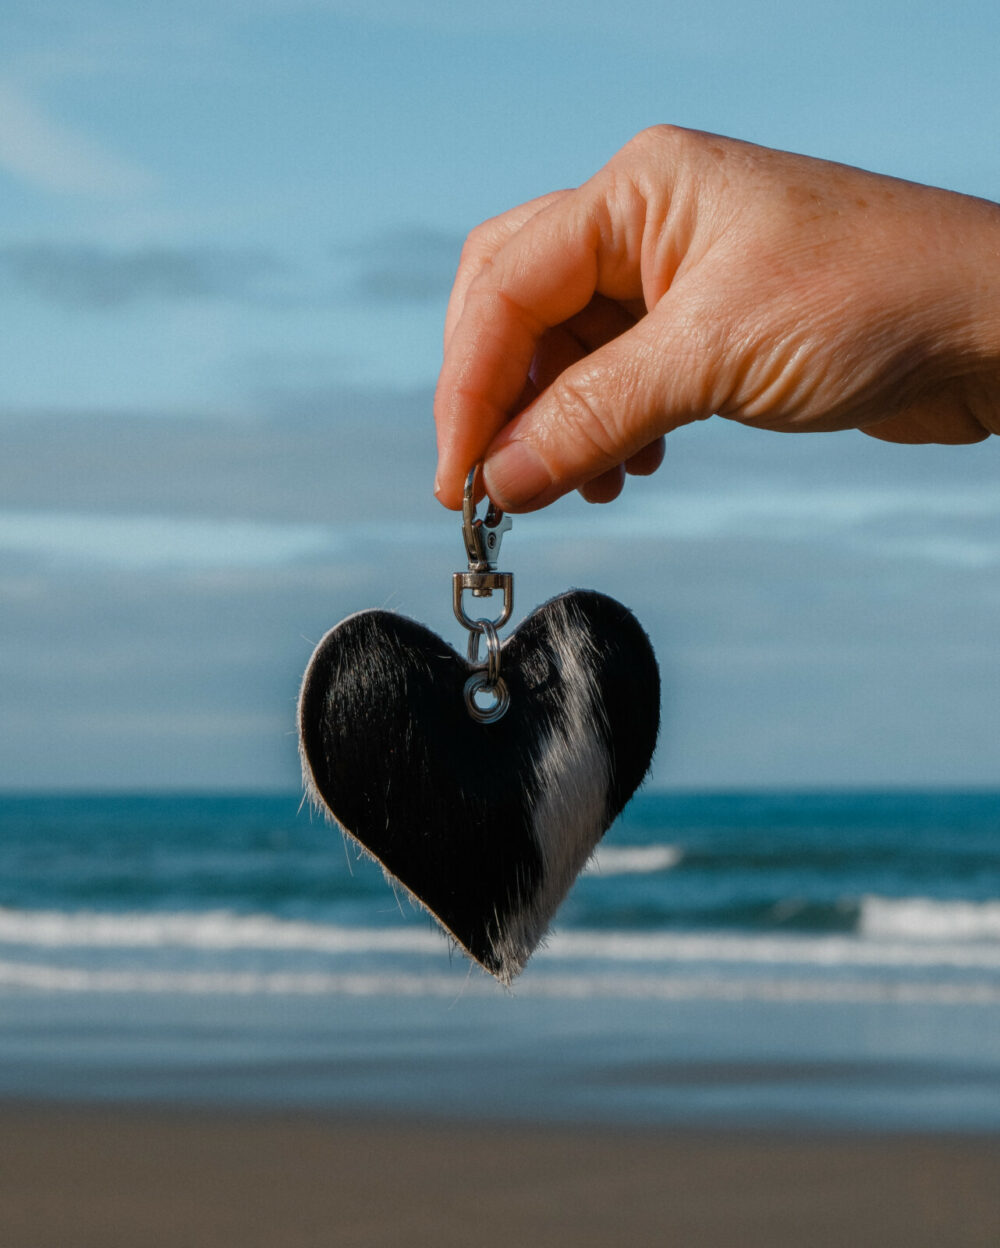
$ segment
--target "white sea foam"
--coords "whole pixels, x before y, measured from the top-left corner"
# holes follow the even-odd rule
[[[558,931],[545,948],[551,955],[569,960],[598,960],[641,963],[707,962],[752,965],[807,965],[830,969],[846,966],[888,967],[931,967],[1000,969],[1000,947],[979,943],[864,940],[854,936],[768,935],[718,933],[598,931]]]
[[[156,913],[131,913],[27,911],[0,908],[0,944],[54,948],[185,948],[221,951],[242,949],[340,954],[366,952],[405,953],[441,951],[441,937],[429,928],[410,925],[393,928],[363,928],[285,919],[263,914],[240,915],[225,911]]]
[[[365,973],[119,970],[50,966],[0,961],[0,989],[62,993],[146,994],[191,996],[210,995],[321,996],[374,997],[394,996],[454,999],[459,996],[499,996],[505,991],[485,976],[412,975],[396,972]],[[746,978],[733,975],[530,975],[519,982],[513,994],[518,997],[574,1000],[607,999],[629,1000],[865,1004],[1000,1006],[1000,984],[990,981],[955,983],[843,979]]]
[[[389,995],[454,997],[464,989],[465,981],[445,976],[424,976],[395,973],[358,974],[313,972],[266,972],[223,970],[211,971],[84,968],[0,961],[0,987],[57,992],[94,993],[134,993],[193,995],[341,995],[356,996]]]
[[[258,951],[265,953],[308,953],[332,956],[363,955],[439,955],[447,944],[440,932],[418,921],[397,927],[356,927],[281,918],[262,914],[240,915],[225,911],[151,913],[28,911],[0,908],[0,946],[56,950],[71,954],[75,950],[193,950],[205,952]],[[1000,970],[1000,943],[984,938],[983,924],[974,929],[977,939],[960,939],[954,923],[944,936],[916,939],[882,936],[729,933],[571,929],[553,932],[539,955],[548,961],[653,964],[718,963],[747,966],[878,967]]]
[[[895,899],[877,896],[866,896],[862,901],[859,929],[863,935],[875,939],[902,939],[914,941],[1000,941],[1000,900],[978,902],[962,901],[942,901],[919,897]]]
[[[586,868],[586,873],[606,876],[655,873],[671,869],[681,861],[683,854],[679,847],[667,844],[647,846],[600,846]]]

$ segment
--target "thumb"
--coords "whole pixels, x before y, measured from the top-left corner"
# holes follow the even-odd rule
[[[708,353],[691,330],[692,319],[666,316],[669,292],[655,309],[631,329],[564,370],[531,404],[504,426],[485,452],[483,474],[487,492],[501,509],[514,512],[535,510],[620,465],[665,433],[694,420],[708,418],[715,409],[711,386],[706,383]]]

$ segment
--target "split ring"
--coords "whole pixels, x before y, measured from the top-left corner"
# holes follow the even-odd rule
[[[476,631],[470,632],[467,653],[470,664],[480,665],[479,654],[479,637],[485,635],[487,647],[487,658],[486,662],[487,684],[494,687],[500,679],[500,642],[495,623],[486,619],[476,621]]]
[[[510,698],[506,684],[501,677],[494,683],[490,683],[482,670],[472,674],[464,684],[464,693],[467,710],[472,718],[483,724],[493,724],[504,716],[509,706]],[[485,692],[492,694],[495,699],[494,706],[482,708],[475,700],[476,693]]]

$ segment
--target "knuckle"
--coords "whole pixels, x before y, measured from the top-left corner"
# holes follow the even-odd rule
[[[490,264],[498,244],[498,228],[496,219],[489,219],[474,227],[467,236],[461,250],[459,262],[459,272],[467,272],[473,277]]]
[[[587,385],[563,375],[554,381],[550,389],[550,397],[557,417],[559,441],[569,441],[578,451],[583,450],[593,466],[599,468],[611,467],[619,462],[617,430],[604,412],[603,405],[595,401],[592,393]]]
[[[468,235],[462,247],[459,260],[459,270],[478,269],[487,252],[485,239],[482,233],[483,227],[478,225]]]
[[[691,132],[675,125],[667,123],[662,123],[647,127],[637,133],[625,147],[640,155],[644,155],[652,149],[661,150],[666,146],[677,147],[688,142],[691,136]]]

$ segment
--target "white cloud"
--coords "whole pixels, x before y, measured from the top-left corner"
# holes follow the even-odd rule
[[[127,570],[176,568],[253,567],[284,563],[308,557],[335,555],[346,546],[346,539],[319,525],[270,524],[241,520],[214,521],[161,516],[116,516],[63,513],[21,513],[0,511],[0,553],[40,560],[49,564],[92,565]]]
[[[22,87],[9,80],[0,80],[0,167],[13,177],[41,189],[61,194],[111,198],[134,196],[149,190],[153,184],[152,176],[146,171],[108,151],[87,135],[48,116]]]

